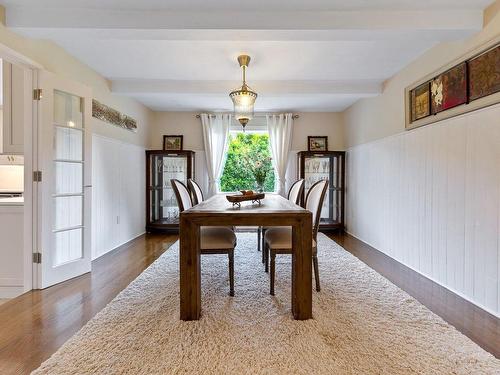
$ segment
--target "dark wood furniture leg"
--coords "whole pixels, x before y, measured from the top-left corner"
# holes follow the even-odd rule
[[[264,254],[264,252],[266,249],[264,235],[265,237],[265,231],[264,227],[261,227],[261,238],[260,236],[261,244],[261,249],[263,250],[262,257],[262,263],[265,263],[267,258],[266,259],[266,254]]]
[[[319,273],[318,260],[317,255],[314,255],[313,258],[314,276],[315,276],[316,290],[318,292],[320,292],[320,282]]]
[[[274,291],[275,281],[275,260],[276,256],[275,252],[271,250],[270,253],[270,293],[273,297],[275,295]],[[267,263],[266,261],[266,265],[267,267]]]
[[[230,296],[234,296],[234,251],[230,251],[228,254],[229,260],[229,272],[230,290]]]
[[[296,320],[304,320],[312,318],[312,232],[310,228],[312,228],[312,215],[302,215],[292,227],[292,246],[293,250],[292,257],[292,314]]]
[[[258,251],[261,251],[261,243],[262,227],[260,226],[258,226],[257,231],[257,237]]]
[[[201,311],[201,287],[200,264],[200,227],[181,214],[180,227],[180,284],[180,320],[199,320]]]
[[[263,243],[263,261],[265,265],[265,272],[268,273],[269,271],[269,248],[265,241]]]

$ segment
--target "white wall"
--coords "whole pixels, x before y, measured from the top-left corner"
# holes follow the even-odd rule
[[[92,178],[93,182],[92,197],[92,260],[98,257],[145,232],[145,148],[98,135],[93,135],[93,169]]]
[[[94,136],[93,169],[93,208],[92,259],[144,232],[145,227],[144,158],[144,149],[149,146],[150,129],[153,112],[142,104],[133,99],[113,94],[110,88],[110,82],[92,69],[73,57],[55,43],[22,37],[0,25],[0,43],[12,49],[43,66],[43,68],[60,76],[83,83],[92,89],[93,98],[137,120],[138,129],[135,133],[99,120],[92,117],[92,132],[106,138]],[[110,176],[118,177],[110,180]]]
[[[4,25],[0,25],[0,43],[18,52],[40,64],[47,70],[56,74],[82,83],[92,88],[94,98],[109,106],[118,110],[136,119],[138,124],[138,132],[134,133],[93,118],[92,119],[93,132],[109,137],[122,140],[126,142],[147,147],[149,140],[150,125],[153,112],[142,104],[131,98],[116,95],[111,93],[110,82],[89,67],[70,55],[62,48],[51,41],[30,39],[19,35],[7,29]]]
[[[299,118],[294,120],[291,150],[307,150],[307,136],[312,135],[328,136],[329,150],[345,150],[343,119],[341,114],[332,112],[324,113],[304,112],[306,113],[299,113]],[[155,112],[153,116],[153,125],[151,131],[150,145],[155,149],[161,149],[162,145],[163,135],[184,135],[184,149],[189,150],[204,150],[202,130],[200,119],[196,118],[197,112]]]
[[[351,148],[348,152],[347,165],[348,172],[347,199],[347,228],[350,233],[374,247],[500,317],[500,109],[498,105],[436,124]]]
[[[376,97],[361,99],[343,113],[346,147],[349,147],[382,138],[405,131],[405,106],[404,89],[415,82],[475,49],[492,39],[500,35],[500,0],[498,0],[486,10],[484,16],[484,29],[479,33],[465,40],[439,44],[435,46],[384,83],[382,95]]]
[[[200,184],[205,194],[208,186],[208,178],[205,171],[205,158],[202,132],[200,119],[196,118],[197,112],[155,112],[153,116],[153,125],[151,131],[151,136],[150,143],[153,149],[161,149],[162,145],[163,135],[184,135],[184,149],[189,150],[194,150],[196,153],[196,179]],[[345,150],[344,135],[344,130],[341,113],[299,113],[299,118],[294,120],[292,139],[292,143],[287,174],[287,188],[296,178],[296,152],[303,150],[307,150],[307,135],[324,135],[328,136],[329,150]]]
[[[498,0],[485,11],[483,31],[467,40],[437,45],[386,82],[381,96],[359,101],[343,113],[347,151],[347,174],[346,211],[348,231],[379,250],[500,317],[500,221],[500,106],[491,107],[410,131],[405,131],[404,102],[404,88],[423,77],[500,35],[500,0]]]

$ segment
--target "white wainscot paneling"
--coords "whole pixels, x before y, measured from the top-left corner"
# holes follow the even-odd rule
[[[27,286],[24,282],[24,275],[26,270],[24,269],[23,234],[23,223],[24,215],[23,206],[14,206],[0,205],[0,298],[13,298],[21,294],[27,290],[31,289],[31,285]]]
[[[144,233],[145,229],[145,152],[144,148],[97,135],[93,135],[93,147],[92,156],[93,160],[92,183],[93,187],[92,206],[92,259],[97,258],[124,243]]]
[[[494,314],[500,317],[500,107],[498,105],[350,149],[347,156],[347,228],[350,233],[381,251]]]

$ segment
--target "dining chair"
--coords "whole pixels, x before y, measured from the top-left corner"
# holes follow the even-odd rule
[[[191,194],[193,205],[196,205],[200,203],[204,200],[203,193],[201,188],[197,182],[191,179],[187,179],[187,185],[189,190]]]
[[[234,249],[236,245],[236,237],[234,232],[228,227],[202,226],[200,229],[200,252],[202,255],[213,254],[227,254],[229,259],[229,268],[230,296],[234,296]],[[171,182],[179,207],[179,213],[192,207],[193,205],[192,199],[188,188],[180,181],[176,179],[172,179]]]
[[[300,205],[300,203],[304,188],[304,179],[299,179],[293,183],[288,192],[287,199],[295,204]],[[259,227],[257,231],[258,235],[258,251],[264,248],[264,238],[265,232],[267,228],[265,227]],[[265,263],[265,254],[262,250],[262,263]],[[267,271],[267,265],[266,267],[266,273]]]
[[[266,255],[266,268],[270,256],[270,294],[274,296],[275,272],[275,260],[276,254],[292,254],[292,231],[291,227],[271,227],[266,230],[264,237],[264,252]],[[316,289],[319,293],[320,287],[319,271],[317,253],[317,236],[322,208],[324,199],[328,185],[328,180],[321,180],[312,185],[307,194],[305,202],[305,208],[312,212],[312,252]]]

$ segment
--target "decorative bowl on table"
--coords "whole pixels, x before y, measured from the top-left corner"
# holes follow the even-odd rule
[[[258,193],[251,190],[240,190],[241,194],[230,195],[226,195],[226,199],[234,205],[232,206],[236,206],[240,207],[241,206],[241,202],[246,201],[251,201],[252,203],[256,203],[261,204],[261,200],[265,198],[265,193]]]

